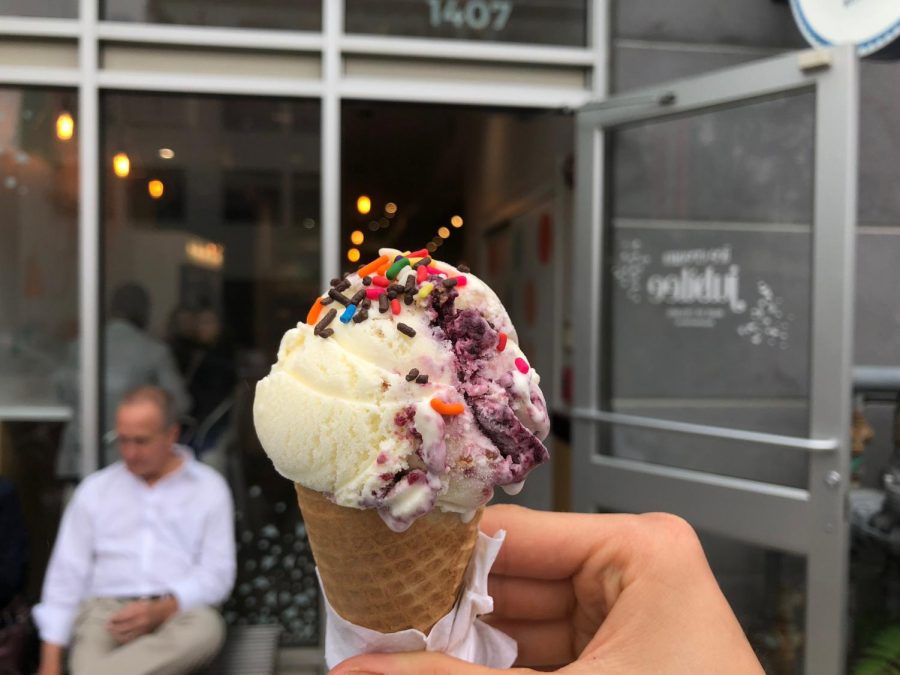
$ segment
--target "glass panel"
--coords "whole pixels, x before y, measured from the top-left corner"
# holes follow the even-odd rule
[[[805,631],[804,611],[807,591],[805,558],[745,543],[729,538],[698,531],[699,536],[713,572],[722,590],[743,628],[767,675],[798,675],[803,672],[803,654]]]
[[[814,94],[805,93],[674,119],[611,130],[608,169],[611,220],[608,232],[606,355],[602,388],[607,407],[619,412],[721,426],[801,436],[808,433],[813,132]],[[713,444],[721,450],[715,469],[697,466],[701,444],[694,437],[661,442],[654,461],[754,478],[752,466],[730,460],[740,449]],[[798,478],[782,450],[760,448],[755,463],[772,467],[790,485]],[[612,442],[638,438],[634,448],[612,445],[613,454],[643,452],[646,433],[630,429],[615,435]],[[692,462],[681,458],[680,441]]]
[[[65,477],[70,475],[69,467],[60,462],[68,436],[77,430],[70,422],[76,413],[78,386],[77,344],[78,330],[78,140],[77,97],[75,91],[41,88],[0,87],[0,304],[0,512],[3,516],[2,549],[4,560],[0,590],[0,609],[4,608],[12,595],[25,591],[29,599],[38,597],[60,516]]]
[[[78,18],[78,0],[0,0],[0,15],[45,18]]]
[[[228,623],[281,623],[286,644],[303,645],[318,643],[318,599],[313,568],[291,483],[276,473],[260,448],[252,423],[251,405],[256,381],[268,372],[283,333],[303,316],[319,290],[320,256],[319,189],[320,106],[318,102],[282,99],[128,93],[109,93],[102,96],[102,159],[105,324],[105,429],[110,429],[116,402],[125,389],[148,381],[164,384],[180,395],[183,417],[182,441],[229,479],[236,503],[239,569],[235,590],[224,611]],[[152,367],[140,358],[152,345],[165,364]],[[108,461],[116,456],[110,446]]]
[[[321,30],[321,0],[298,0],[294,2],[283,2],[279,0],[160,0],[136,3],[129,0],[101,0],[100,14],[103,20],[204,26],[316,31]]]
[[[587,45],[587,0],[347,0],[346,13],[346,32],[351,33],[456,39],[535,44],[582,46]]]

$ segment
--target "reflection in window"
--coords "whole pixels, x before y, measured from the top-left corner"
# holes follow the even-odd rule
[[[226,620],[233,624],[281,623],[286,644],[318,644],[318,599],[314,568],[290,482],[277,475],[258,444],[252,423],[252,397],[256,381],[268,372],[283,333],[299,321],[318,292],[320,244],[319,199],[319,102],[243,97],[109,93],[102,98],[104,280],[107,303],[105,368],[106,429],[121,388],[142,378],[159,379],[165,367],[170,389],[184,391],[182,442],[191,446],[201,459],[222,471],[231,485],[236,504],[239,569],[233,596],[225,608]],[[143,321],[136,322],[110,304],[123,285],[141,288],[147,299]],[[118,171],[114,156],[128,155],[128,172]],[[162,355],[152,368],[143,359],[153,350]],[[128,352],[123,339],[137,346]]]
[[[347,0],[346,13],[346,29],[348,33],[475,40],[494,42],[580,46],[587,45],[587,0]]]
[[[6,591],[20,592],[27,576],[29,596],[38,595],[60,513],[62,486],[56,479],[57,451],[63,426],[73,416],[78,393],[77,364],[72,357],[78,332],[78,235],[77,212],[79,122],[77,115],[77,97],[73,91],[39,88],[0,87],[0,296],[0,495],[5,510],[17,501],[22,510],[29,544],[6,549],[7,541],[0,543],[4,555],[25,556],[30,562],[28,574]],[[0,610],[6,603],[0,598]]]
[[[104,20],[204,26],[315,31],[321,30],[321,0],[299,0],[295,2],[284,2],[280,0],[151,0],[147,2],[135,3],[128,0],[102,0],[100,14]]]

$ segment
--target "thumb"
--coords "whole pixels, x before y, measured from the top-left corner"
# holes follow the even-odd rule
[[[495,669],[469,663],[438,652],[423,651],[388,654],[370,654],[354,657],[344,661],[330,671],[328,675],[447,675],[451,673],[455,675],[499,675],[505,673],[536,674],[534,670],[517,668],[506,670]]]

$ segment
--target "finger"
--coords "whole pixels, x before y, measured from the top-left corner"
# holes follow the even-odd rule
[[[618,541],[627,537],[635,522],[635,516],[614,514],[601,515],[589,514],[542,512],[511,505],[496,505],[485,509],[480,528],[491,536],[499,529],[506,530],[507,536],[492,569],[493,574],[542,579],[565,579],[580,569],[583,562],[599,548],[614,549]]]
[[[492,574],[488,578],[488,590],[494,601],[494,616],[511,619],[554,619],[567,617],[572,614],[575,604],[575,597],[572,585],[568,580],[550,580],[530,579]]]
[[[392,654],[371,654],[354,657],[343,662],[330,671],[328,675],[445,675],[449,673],[464,675],[500,675],[506,673],[535,673],[535,671],[524,669],[500,670],[473,664],[436,652],[408,652]]]
[[[114,623],[119,623],[130,620],[136,613],[138,609],[134,604],[131,604],[126,606],[113,615],[109,620]]]
[[[560,619],[541,621],[526,621],[500,618],[492,615],[484,618],[485,622],[498,629],[516,641],[519,649],[516,664],[534,667],[557,666],[572,662],[577,656],[574,646],[574,636],[571,621]]]
[[[128,618],[116,624],[116,628],[119,632],[125,634],[132,633],[138,628],[139,622],[137,618]]]

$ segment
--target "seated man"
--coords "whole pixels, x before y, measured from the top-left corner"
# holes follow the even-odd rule
[[[159,387],[143,386],[124,396],[116,414],[116,428],[122,460],[87,477],[78,487],[64,514],[44,584],[41,602],[33,612],[42,640],[40,675],[61,673],[63,648],[69,644],[70,671],[74,675],[162,673],[187,673],[212,660],[224,641],[224,623],[213,607],[227,599],[235,579],[235,548],[231,496],[225,481],[212,469],[196,461],[188,451],[174,443],[178,435],[173,398]]]

